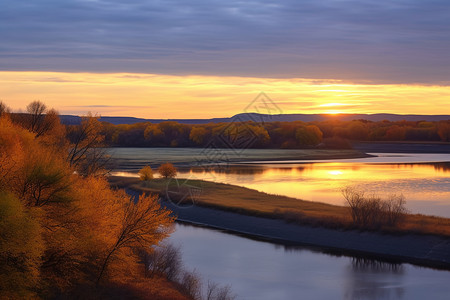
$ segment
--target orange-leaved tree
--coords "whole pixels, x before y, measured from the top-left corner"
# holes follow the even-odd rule
[[[97,116],[92,116],[92,114],[88,114],[87,116],[83,117],[80,125],[75,125],[69,126],[67,135],[70,142],[69,152],[67,158],[68,161],[71,167],[75,167],[80,175],[103,175],[107,173],[104,170],[109,160],[109,157],[103,147],[104,145],[104,137],[101,133],[102,125]]]
[[[176,176],[177,174],[177,170],[172,163],[164,163],[159,166],[158,171],[162,177],[167,178],[172,178]]]
[[[67,159],[68,143],[61,143],[51,137],[56,132],[50,131],[40,136],[26,128],[20,123],[12,121],[8,114],[1,114],[0,123],[0,268],[7,271],[0,273],[0,286],[1,294],[14,298],[31,298],[36,295],[45,298],[66,294],[79,286],[92,286],[100,282],[129,281],[130,270],[136,270],[135,275],[140,269],[138,251],[140,247],[147,248],[157,243],[170,233],[173,220],[169,211],[162,209],[156,198],[150,196],[133,199],[123,191],[111,189],[105,177],[87,173],[80,176],[78,161],[84,160],[87,149],[102,138],[81,136],[77,146],[71,153],[74,160]]]
[[[37,211],[33,211],[27,210],[19,200],[11,194],[0,192],[0,293],[4,299],[30,299],[36,297],[36,286],[39,284],[40,278],[41,256],[43,255],[44,247],[41,235],[41,227],[36,218]]]
[[[149,165],[145,166],[138,172],[141,181],[147,182],[153,179],[153,171]]]

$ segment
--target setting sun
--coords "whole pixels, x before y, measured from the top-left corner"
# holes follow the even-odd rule
[[[324,112],[325,114],[334,115],[342,114],[343,113],[342,111],[332,110],[328,110]]]
[[[341,175],[344,173],[341,171],[337,170],[334,170],[327,172],[331,175],[336,175],[334,176]]]

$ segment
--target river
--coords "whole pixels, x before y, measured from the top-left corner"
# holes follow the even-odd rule
[[[289,248],[264,242],[249,239],[210,229],[176,224],[176,229],[169,239],[172,244],[181,246],[184,264],[189,271],[194,269],[206,280],[212,280],[223,285],[229,284],[238,299],[448,299],[450,292],[450,272],[425,268],[403,263],[384,262],[371,259],[329,254],[314,249],[302,247]],[[113,150],[120,163],[116,167],[115,174],[136,176],[136,171],[146,164],[154,166],[162,162],[171,161],[180,166],[179,177],[197,178],[240,185],[271,193],[336,204],[343,204],[340,188],[350,185],[381,194],[402,193],[406,196],[408,208],[413,212],[450,217],[450,154],[401,154],[373,153],[377,157],[359,159],[308,161],[239,161],[220,166],[216,169],[199,167],[194,164],[198,149],[146,149],[126,148]],[[272,154],[286,154],[281,150],[269,150]]]
[[[269,243],[252,240],[214,230],[177,224],[176,230],[169,239],[171,243],[181,247],[184,264],[188,270],[196,270],[203,278],[205,283],[208,279],[224,285],[231,285],[233,292],[238,295],[237,299],[283,300],[300,299],[435,299],[448,299],[450,292],[450,272],[419,267],[408,264],[401,264],[354,257],[332,255],[307,248],[287,248]]]

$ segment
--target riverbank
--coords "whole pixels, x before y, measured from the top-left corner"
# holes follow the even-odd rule
[[[399,263],[405,262],[433,268],[450,270],[450,239],[442,237],[410,234],[406,235],[392,235],[368,232],[362,232],[355,230],[336,230],[319,227],[293,225],[280,220],[245,215],[203,207],[192,207],[188,209],[177,207],[169,203],[168,207],[178,215],[178,222],[209,228],[216,229],[249,238],[289,246],[305,246],[317,251],[340,255],[350,255],[389,261]]]
[[[174,198],[177,194],[182,196],[188,190],[173,190],[174,185],[195,188],[200,182],[186,182],[181,179],[171,181],[155,179],[145,187],[135,178],[111,177],[110,181],[112,185],[127,188],[130,193],[153,192],[170,199],[162,203],[178,216],[178,221],[227,231],[249,237],[287,245],[307,245],[339,253],[356,254],[398,260],[432,267],[450,269],[450,219],[418,215],[409,215],[401,228],[387,232],[370,232],[353,229],[345,207],[307,201],[281,196],[271,195],[240,187],[212,182],[203,182],[201,194],[197,194],[195,199],[183,198]],[[291,214],[279,213],[284,211],[291,211]],[[163,189],[168,187],[169,195]]]
[[[154,168],[165,162],[171,162],[180,169],[195,167],[203,167],[209,164],[229,164],[247,162],[270,161],[311,160],[353,159],[371,157],[373,156],[357,150],[333,150],[311,149],[260,149],[204,148],[118,148],[107,148],[107,153],[114,158],[113,166],[115,171],[136,172],[146,165],[149,165]]]
[[[353,149],[368,153],[431,153],[450,154],[450,142],[413,142],[415,141],[408,142],[404,141],[380,142],[371,142],[367,141],[365,142],[356,142],[352,143]]]
[[[245,215],[276,219],[280,219],[288,223],[300,225],[319,226],[331,229],[347,230],[355,229],[348,208],[344,206],[333,205],[319,202],[307,201],[280,195],[274,195],[239,186],[209,181],[185,179],[166,179],[158,178],[145,183],[136,178],[116,176],[109,176],[111,185],[123,188],[128,188],[142,192],[156,193],[173,203],[181,204],[185,207],[191,206],[211,208]],[[450,237],[450,219],[439,217],[416,214],[404,215],[402,222],[396,226],[379,228],[379,232],[395,234],[423,234]]]

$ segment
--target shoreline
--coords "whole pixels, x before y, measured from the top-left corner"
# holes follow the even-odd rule
[[[376,153],[405,153],[428,154],[446,154],[450,153],[450,142],[442,142],[438,141],[434,142],[404,141],[360,141],[358,142],[353,142],[352,145],[353,149],[363,152]]]
[[[177,217],[176,222],[217,230],[247,238],[290,247],[303,247],[329,254],[361,257],[397,263],[408,263],[420,266],[438,269],[450,270],[450,238],[441,236],[414,233],[400,234],[391,234],[378,232],[362,231],[355,229],[333,229],[316,226],[287,223],[283,220],[258,216],[254,216],[208,207],[194,205],[190,206],[181,206],[165,200],[161,200],[162,206],[171,210]],[[135,196],[142,192],[126,188],[128,194]]]
[[[308,161],[321,160],[353,159],[375,157],[362,151],[352,149],[342,150],[320,149],[245,149],[237,152],[231,148],[218,148],[218,154],[212,155],[203,148],[173,148],[161,147],[147,148],[143,147],[139,148],[135,147],[113,147],[108,149],[115,157],[115,168],[122,171],[137,170],[149,163],[148,155],[144,154],[147,149],[156,150],[152,153],[156,156],[151,158],[150,167],[156,167],[160,164],[169,161],[179,168],[184,169],[182,168],[200,167],[211,164],[215,165],[219,164],[238,164],[243,162],[274,161],[297,160],[306,160]],[[181,159],[176,157],[169,157],[168,153],[172,151],[179,151],[184,149],[188,154]],[[122,155],[114,151],[122,152],[131,151],[135,151],[135,156],[131,161],[129,153]],[[219,159],[219,162],[214,162]]]
[[[354,230],[338,230],[304,225],[288,224],[281,220],[251,216],[208,208],[196,206],[178,209],[172,204],[164,201],[163,205],[171,209],[178,216],[176,222],[215,230],[259,241],[290,247],[301,247],[328,254],[354,256],[396,263],[408,263],[420,266],[450,271],[450,239],[435,236],[411,234],[403,235],[396,235]]]
[[[366,252],[357,250],[331,247],[329,246],[323,246],[298,242],[248,233],[215,226],[209,224],[205,224],[192,221],[177,219],[175,222],[184,226],[190,226],[212,230],[231,235],[264,243],[268,243],[273,245],[280,246],[287,250],[292,249],[306,249],[310,251],[333,256],[342,256],[359,258],[379,261],[383,263],[396,264],[403,264],[405,263],[425,268],[446,271],[450,271],[450,262],[434,261],[426,259],[415,258],[403,256],[375,253],[376,252]]]

